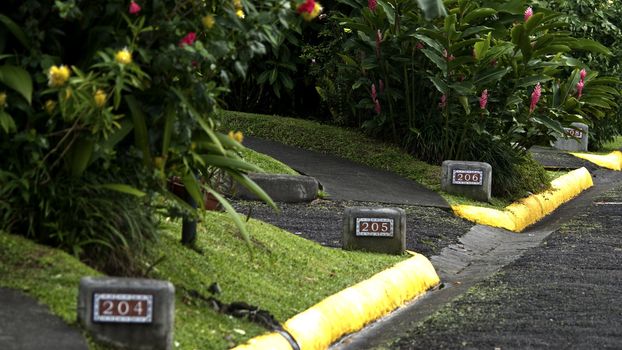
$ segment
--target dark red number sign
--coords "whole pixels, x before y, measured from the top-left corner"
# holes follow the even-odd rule
[[[153,295],[135,294],[96,293],[95,292],[93,302],[93,322],[100,322],[127,323],[151,323],[153,311]]]
[[[356,218],[356,236],[364,236],[387,237],[393,237],[394,233],[394,220],[390,218]]]
[[[452,184],[467,185],[483,185],[483,172],[480,170],[453,170],[452,175]]]
[[[580,130],[573,129],[569,128],[565,128],[565,130],[566,134],[572,137],[577,138],[582,138],[583,136],[583,132]]]

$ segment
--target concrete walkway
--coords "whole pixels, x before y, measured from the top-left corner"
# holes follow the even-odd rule
[[[0,349],[7,350],[88,350],[87,344],[81,333],[75,328],[69,326],[59,318],[51,314],[47,307],[38,304],[36,300],[16,290],[4,288],[0,288]]]
[[[331,199],[411,205],[445,208],[449,208],[449,204],[439,195],[416,182],[399,176],[393,173],[368,167],[348,160],[336,157],[285,145],[275,142],[252,137],[247,137],[244,142],[245,146],[261,153],[267,154],[300,172],[318,179]]]

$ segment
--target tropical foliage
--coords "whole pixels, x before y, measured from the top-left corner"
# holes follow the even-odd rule
[[[173,176],[180,178],[190,196],[202,206],[202,191],[214,194],[232,215],[242,233],[246,235],[245,227],[232,208],[210,182],[209,174],[222,171],[271,201],[245,174],[250,171],[261,171],[241,158],[240,133],[223,134],[216,132],[213,116],[230,81],[245,77],[248,72],[248,62],[278,44],[275,34],[319,15],[319,4],[309,0],[293,10],[288,1],[273,0],[258,5],[245,1],[136,1],[114,0],[101,2],[29,1],[3,1],[0,5],[0,139],[0,228],[32,236],[47,243],[61,246],[83,257],[116,256],[113,268],[124,268],[124,259],[137,254],[145,240],[155,235],[154,213],[157,209],[170,210],[178,215],[196,216],[197,212],[183,200],[167,191],[167,180]]]
[[[526,191],[537,191],[546,179],[542,171],[538,180],[525,187],[529,180],[518,175],[514,164],[529,163],[527,149],[536,144],[544,144],[563,133],[562,128],[577,120],[592,125],[617,109],[619,79],[602,75],[588,66],[589,61],[581,58],[588,54],[592,57],[611,57],[611,51],[603,45],[590,39],[574,37],[560,14],[541,7],[529,7],[525,1],[447,1],[448,15],[442,19],[426,22],[413,2],[340,0],[350,6],[350,12],[334,15],[345,34],[338,70],[339,74],[349,77],[349,89],[356,93],[345,96],[356,101],[358,109],[349,123],[363,127],[370,133],[402,143],[421,158],[436,163],[446,159],[489,161],[495,170],[494,190],[498,195],[520,196]]]

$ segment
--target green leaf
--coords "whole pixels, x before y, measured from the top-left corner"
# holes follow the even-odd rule
[[[533,14],[524,25],[525,27],[525,31],[527,35],[531,35],[536,27],[542,23],[544,19],[545,15],[543,13],[539,12],[540,13]]]
[[[541,116],[535,116],[531,117],[531,120],[539,124],[543,125],[549,129],[563,134],[565,133],[563,127],[559,121],[548,118],[550,117],[539,115]]]
[[[466,38],[474,35],[486,32],[488,33],[492,32],[493,28],[488,27],[484,26],[472,26],[474,27],[470,27],[463,31],[463,32],[461,36],[462,38]]]
[[[517,87],[531,87],[535,86],[538,82],[543,83],[554,79],[552,77],[545,75],[533,75],[535,76],[531,76],[523,78],[517,81],[516,84]]]
[[[205,205],[203,198],[201,194],[201,186],[198,181],[194,174],[190,173],[186,173],[182,178],[182,182],[184,185],[187,192],[197,204],[201,208],[203,209]]]
[[[434,48],[438,53],[442,53],[445,48],[440,42],[426,35],[418,33],[412,35],[424,43],[428,46]]]
[[[245,224],[241,219],[240,216],[227,200],[220,194],[212,189],[206,186],[202,187],[209,193],[213,195],[219,202],[223,207],[238,229],[248,245],[251,245],[249,233]]]
[[[171,140],[173,128],[173,123],[176,117],[176,113],[173,105],[171,104],[166,106],[164,113],[165,122],[163,132],[162,151],[161,156],[167,156],[169,149]]]
[[[73,145],[70,152],[69,162],[70,172],[72,176],[77,177],[81,176],[86,169],[89,163],[94,150],[94,140],[88,139],[84,137],[80,137]]]
[[[383,0],[378,0],[377,3],[383,10],[387,17],[388,22],[392,27],[395,23],[395,11],[391,4],[390,4]]]
[[[216,155],[203,155],[202,158],[206,163],[206,164],[221,168],[228,168],[241,171],[256,172],[263,172],[263,170],[255,165],[242,160]]]
[[[476,60],[480,60],[485,57],[488,52],[489,48],[490,50],[491,33],[488,33],[486,39],[481,41],[474,44],[474,48],[475,58]]]
[[[25,34],[22,30],[16,23],[6,16],[2,14],[0,14],[0,23],[4,24],[9,30],[18,40],[25,48],[30,48],[30,46]]]
[[[149,137],[147,128],[145,115],[133,95],[128,95],[124,97],[131,113],[134,129],[135,145],[141,150],[143,158],[143,163],[148,166],[152,164],[152,159],[149,144]]]
[[[358,66],[355,60],[348,56],[344,54],[338,54],[346,65]]]
[[[15,123],[13,119],[8,113],[3,110],[0,110],[0,125],[5,132],[7,134],[13,131],[16,131],[16,127]]]
[[[135,187],[124,184],[115,183],[111,183],[109,184],[105,184],[99,185],[103,188],[131,195],[138,197],[142,197],[146,195],[147,194],[143,192],[135,188]]]
[[[465,111],[466,115],[469,115],[471,111],[470,108],[468,100],[469,99],[465,96],[459,96],[459,101]]]
[[[478,8],[474,10],[465,15],[462,19],[463,24],[470,23],[475,20],[478,19],[491,16],[497,13],[498,12],[494,9],[490,8]]]
[[[431,50],[425,48],[421,50],[425,55],[429,59],[442,71],[445,76],[447,73],[447,64],[446,60]]]
[[[432,82],[440,93],[445,95],[449,94],[449,86],[439,77],[433,76],[429,76],[431,77],[428,77]]]
[[[489,69],[475,76],[474,80],[474,84],[480,86],[498,82],[510,72],[509,66],[504,68],[494,69]]]
[[[572,48],[579,50],[589,51],[595,53],[603,54],[611,57],[612,53],[608,48],[596,41],[588,39],[580,38],[576,40],[576,45]]]
[[[25,98],[29,105],[32,100],[33,84],[30,75],[26,70],[20,67],[9,65],[2,65],[0,68],[0,82],[1,82],[16,91]]]

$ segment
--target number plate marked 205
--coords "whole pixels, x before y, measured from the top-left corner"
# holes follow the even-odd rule
[[[453,170],[452,175],[452,184],[465,185],[483,185],[483,171],[477,170]]]
[[[394,220],[389,218],[356,218],[356,236],[362,236],[385,237],[394,237]]]
[[[153,312],[153,295],[135,294],[95,293],[93,300],[93,322],[100,322],[123,323],[151,323]]]

